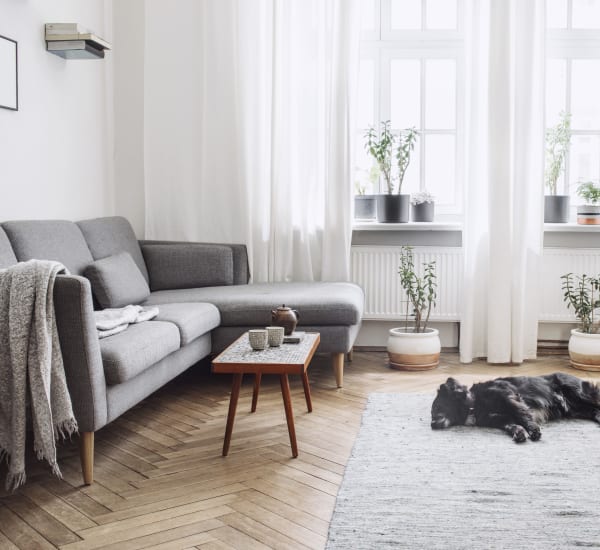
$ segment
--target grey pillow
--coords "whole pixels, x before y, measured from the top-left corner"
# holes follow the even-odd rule
[[[123,252],[95,261],[86,267],[84,274],[90,281],[94,295],[102,308],[114,308],[142,302],[150,295],[150,289],[144,277],[129,253]]]

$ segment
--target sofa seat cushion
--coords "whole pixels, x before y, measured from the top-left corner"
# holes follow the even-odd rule
[[[131,325],[123,332],[100,340],[100,346],[106,380],[108,385],[115,385],[126,381],[134,377],[165,357],[180,348],[180,337],[179,330],[175,324],[167,322],[150,321]]]
[[[356,325],[360,323],[364,305],[364,293],[357,284],[341,282],[315,282],[313,283],[259,283],[255,284],[158,291],[152,293],[143,305],[159,305],[164,303],[185,302],[208,302],[213,304],[219,309],[221,316],[221,326],[265,326],[271,324],[271,310],[283,304],[297,310],[300,314],[299,325]]]
[[[180,336],[180,345],[183,346],[215,328],[219,326],[220,322],[220,316],[219,311],[214,305],[206,303],[173,303],[159,305],[159,313],[155,320],[169,322],[175,324],[179,330]]]

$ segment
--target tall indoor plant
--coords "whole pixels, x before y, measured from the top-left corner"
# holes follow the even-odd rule
[[[571,113],[561,112],[559,122],[546,130],[546,146],[545,151],[546,155],[545,184],[549,193],[545,196],[544,223],[567,223],[569,218],[569,195],[561,195],[557,194],[558,179],[565,169],[565,165],[570,146],[571,134]]]
[[[423,275],[419,276],[416,271],[413,248],[408,246],[401,247],[399,272],[400,284],[406,296],[406,306],[405,325],[401,327],[390,329],[387,348],[391,367],[400,370],[426,370],[434,368],[439,364],[439,358],[441,347],[438,330],[428,327],[429,320],[437,295],[437,278],[435,261],[423,264]],[[409,326],[409,317],[412,318]]]
[[[417,139],[418,133],[415,128],[410,128],[400,132],[397,136],[392,132],[390,121],[383,121],[379,134],[374,127],[369,128],[365,136],[366,140],[365,147],[368,152],[375,160],[383,177],[387,192],[377,196],[377,221],[387,223],[404,223],[409,221],[409,195],[401,193],[402,185],[406,171],[410,163],[410,158]]]
[[[572,308],[578,321],[578,327],[572,330],[569,342],[569,352],[571,365],[578,369],[592,371],[600,371],[600,323],[596,311],[600,306],[600,276],[592,277],[585,274],[579,275],[569,273],[561,276],[562,281],[563,299],[566,303],[568,308]]]
[[[585,204],[577,206],[577,223],[584,225],[600,225],[600,186],[596,183],[592,181],[586,181],[578,183],[577,193],[581,198],[585,200]]]

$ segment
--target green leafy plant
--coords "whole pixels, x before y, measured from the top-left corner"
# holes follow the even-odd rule
[[[404,176],[409,165],[410,161],[410,157],[415,145],[418,135],[417,131],[414,127],[406,130],[399,134],[399,145],[397,149],[396,156],[398,171],[398,194],[400,194]]]
[[[571,136],[571,114],[564,111],[560,113],[560,120],[556,125],[546,130],[546,147],[545,151],[546,155],[545,183],[549,190],[550,195],[557,195],[557,183],[558,179],[565,169],[565,162],[569,151]]]
[[[595,182],[591,181],[585,181],[578,184],[577,190],[577,194],[586,201],[586,204],[591,205],[597,205],[600,200],[600,187]]]
[[[394,141],[394,137],[391,131],[390,121],[384,121],[379,136],[374,128],[370,127],[365,135],[366,140],[365,148],[376,161],[380,171],[384,178],[389,195],[393,193],[392,164],[392,157]]]
[[[591,277],[587,275],[574,275],[572,272],[561,276],[562,281],[563,299],[566,303],[568,308],[573,308],[574,313],[579,322],[579,330],[584,333],[594,334],[598,332],[599,324],[595,317],[595,311],[600,305],[600,300],[598,299],[600,287],[600,277]]]
[[[426,331],[432,309],[435,305],[437,285],[437,278],[435,261],[423,263],[423,276],[419,277],[415,270],[413,247],[407,246],[401,247],[399,272],[401,285],[407,296],[407,307],[405,321],[406,328],[408,328],[409,307],[412,306],[414,319],[413,332],[417,333]]]
[[[368,152],[375,160],[380,171],[384,178],[388,194],[394,194],[394,180],[393,167],[394,147],[398,140],[398,145],[395,156],[396,162],[398,186],[397,193],[400,194],[404,176],[409,165],[410,161],[410,157],[415,145],[418,135],[418,131],[414,128],[410,128],[400,132],[397,137],[392,133],[390,120],[381,122],[381,130],[378,134],[374,127],[370,127],[365,135],[366,139],[365,148]]]

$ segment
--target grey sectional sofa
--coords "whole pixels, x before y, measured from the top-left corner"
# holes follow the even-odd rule
[[[249,271],[245,245],[235,245],[156,241],[138,241],[128,221],[118,216],[76,222],[57,220],[11,221],[0,224],[0,269],[33,258],[61,261],[71,273],[57,278],[54,291],[58,330],[68,383],[81,436],[81,458],[84,483],[92,484],[94,433],[198,361],[223,349],[245,330],[270,324],[272,309],[283,303],[300,311],[299,330],[318,330],[321,335],[320,352],[330,353],[338,387],[342,385],[344,357],[351,349],[361,323],[364,297],[361,289],[352,283],[291,283],[249,284]],[[158,305],[159,315],[154,320],[130,326],[126,331],[100,340],[97,334],[93,311],[107,305],[124,305],[132,295],[140,305]]]

